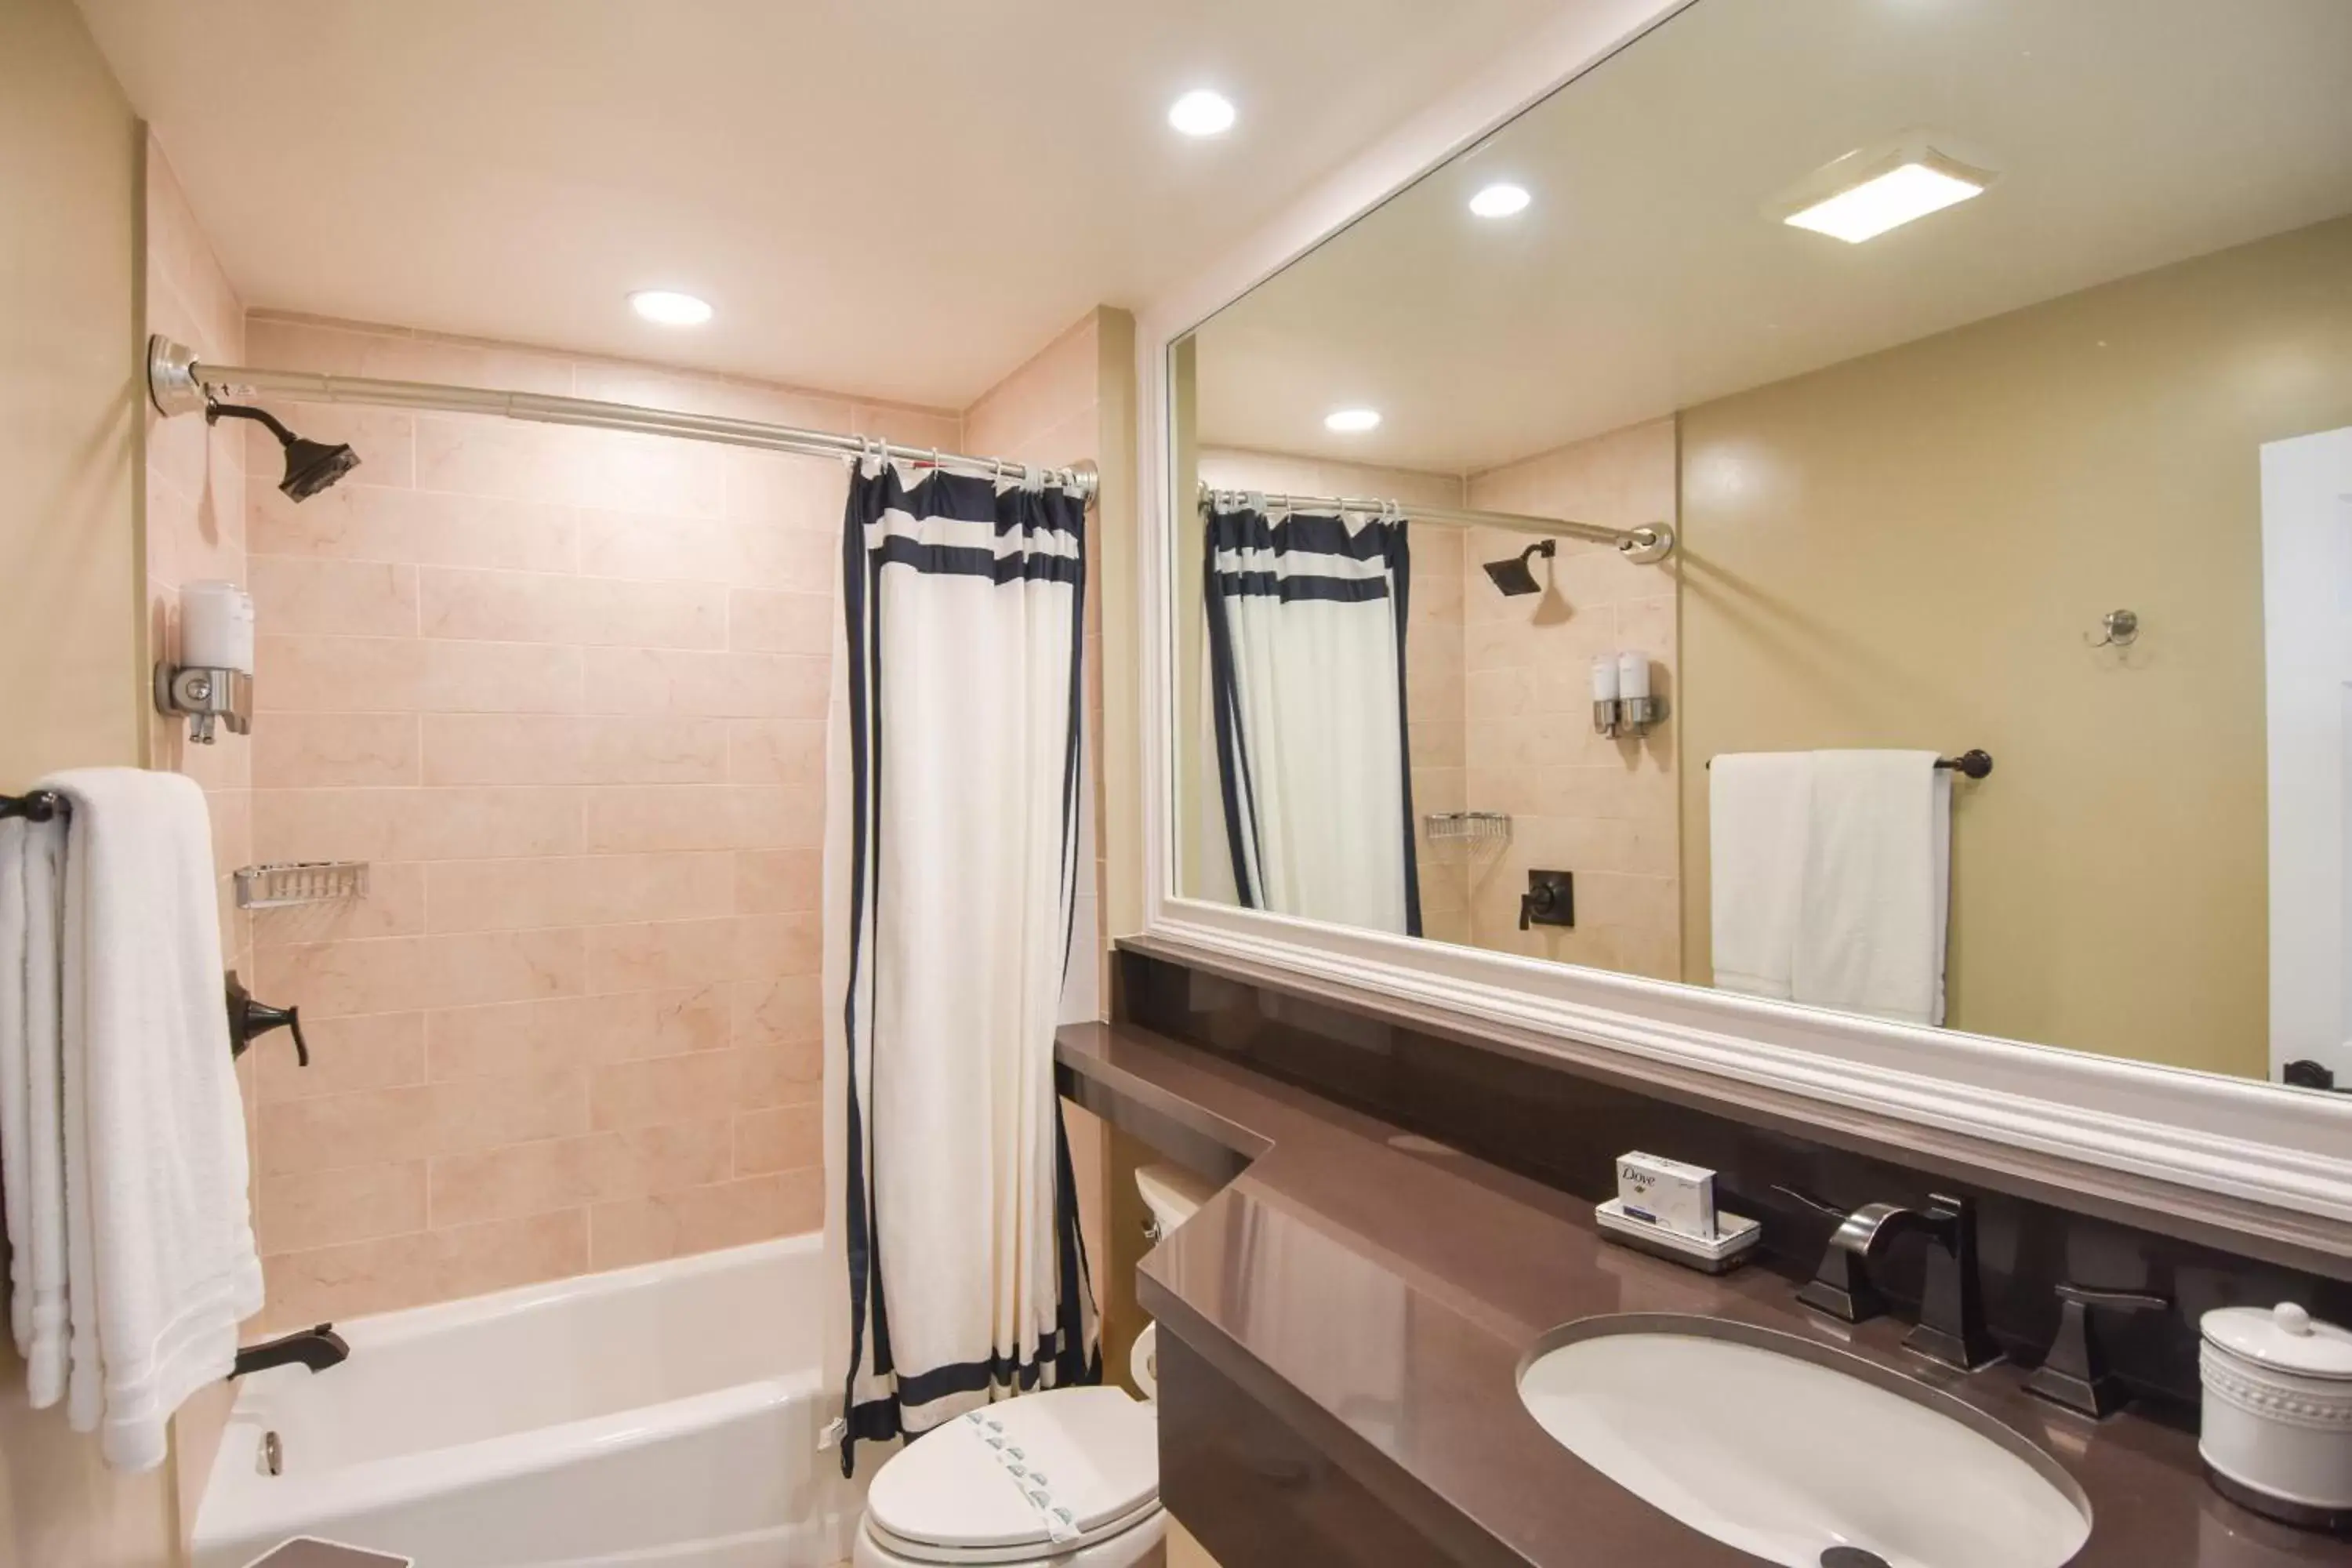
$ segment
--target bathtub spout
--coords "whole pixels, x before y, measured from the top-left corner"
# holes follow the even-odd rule
[[[326,1322],[310,1329],[242,1349],[236,1353],[230,1375],[232,1379],[283,1364],[299,1363],[315,1373],[343,1362],[350,1353],[348,1343]]]

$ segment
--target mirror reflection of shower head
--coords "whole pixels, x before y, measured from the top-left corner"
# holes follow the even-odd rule
[[[1507,596],[1517,596],[1538,592],[1539,585],[1531,569],[1531,558],[1539,555],[1549,559],[1556,554],[1556,540],[1544,539],[1529,546],[1517,556],[1504,561],[1483,563],[1484,568],[1499,592]]]
[[[268,412],[256,407],[207,401],[205,416],[209,426],[224,416],[249,419],[263,425],[279,440],[284,450],[286,471],[278,488],[291,500],[299,502],[331,487],[361,461],[349,444],[326,444],[300,437]]]

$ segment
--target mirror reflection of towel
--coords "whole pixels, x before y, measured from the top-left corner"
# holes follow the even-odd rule
[[[1813,773],[1811,752],[1759,752],[1717,755],[1709,766],[1713,965],[1716,988],[1781,1000],[1793,997],[1792,966]]]
[[[1948,921],[1950,780],[1932,752],[1833,751],[1719,755],[1710,768],[1710,843],[1715,984],[1723,989],[1917,1024],[1940,1025],[1945,1017],[1945,965]]]
[[[1816,752],[1791,973],[1793,1000],[1911,1024],[1940,1025],[1943,1020],[1949,864],[1949,773],[1937,769],[1932,752],[1839,751]]]

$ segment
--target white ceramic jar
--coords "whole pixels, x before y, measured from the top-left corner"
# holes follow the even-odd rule
[[[2298,1523],[2327,1525],[2352,1512],[2352,1331],[2311,1319],[2304,1308],[2287,1302],[2270,1310],[2237,1306],[2208,1311],[2200,1320],[2202,1405],[2200,1452],[2223,1494],[2252,1509]]]

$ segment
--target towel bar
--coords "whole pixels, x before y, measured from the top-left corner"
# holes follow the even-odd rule
[[[1971,780],[1982,780],[1993,771],[1993,759],[1989,752],[1981,749],[1971,749],[1956,757],[1938,757],[1934,765],[1937,770],[1957,772]],[[1713,759],[1709,758],[1706,765],[1711,768]]]
[[[54,791],[37,790],[20,796],[0,795],[0,818],[20,816],[34,822],[47,822],[69,810],[69,804],[64,796]]]

